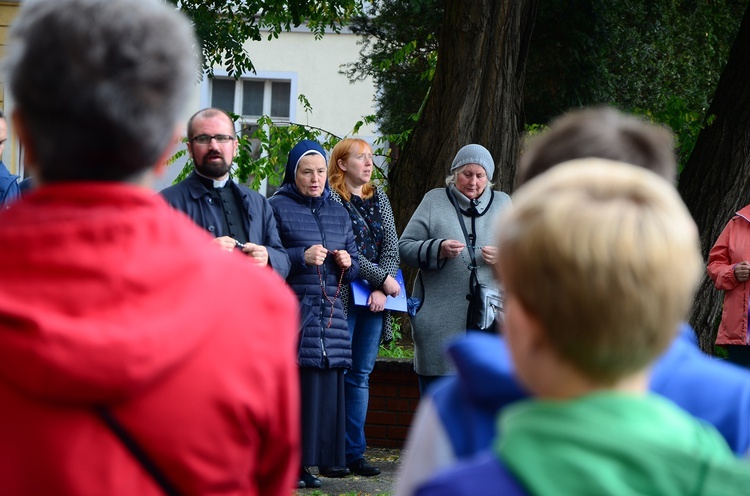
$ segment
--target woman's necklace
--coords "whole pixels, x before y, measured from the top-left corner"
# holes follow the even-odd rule
[[[347,269],[342,270],[338,283],[335,295],[332,298],[328,296],[325,287],[320,268],[320,266],[316,266],[322,293],[326,300],[330,303],[331,307],[331,311],[326,329],[330,328],[332,324],[332,320],[334,312],[334,305],[335,301],[339,296],[343,281],[343,277]]]

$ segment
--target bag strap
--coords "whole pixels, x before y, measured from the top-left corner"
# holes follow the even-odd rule
[[[376,244],[376,239],[372,230],[368,223],[366,221],[361,213],[355,205],[351,204],[351,202],[346,202],[345,206],[350,212],[353,211],[366,228],[370,235],[372,242]],[[379,197],[376,196],[377,204],[380,209],[379,202]],[[419,275],[421,281],[421,271]],[[375,195],[377,195],[377,191],[376,189]]]
[[[345,205],[350,212],[354,212],[366,228],[370,235],[372,242],[376,242],[376,239],[369,225],[364,218],[361,213],[355,205],[351,204],[351,202],[346,202],[349,206]]]
[[[117,437],[139,463],[142,467],[168,496],[178,496],[181,494],[173,484],[157,466],[154,462],[137,442],[107,408],[103,407],[96,407],[96,413]]]
[[[474,248],[476,240],[476,233],[468,234],[461,210],[456,199],[454,197],[450,190],[450,186],[446,186],[446,193],[450,201],[454,207],[465,239],[472,263],[470,270],[473,272],[477,269],[477,265]]]
[[[472,264],[470,268],[471,272],[469,283],[469,293],[466,298],[470,301],[470,297],[475,294],[475,288],[479,285],[478,274],[478,266],[475,255],[476,233],[468,234],[461,210],[456,199],[450,190],[450,186],[446,186],[446,193],[454,207],[465,239],[467,244],[467,249],[469,252],[471,258]],[[492,192],[490,202],[494,197],[494,192]]]

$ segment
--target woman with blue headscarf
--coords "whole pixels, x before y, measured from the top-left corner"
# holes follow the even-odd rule
[[[283,183],[270,200],[275,216],[281,241],[290,259],[291,269],[286,281],[299,297],[301,322],[298,353],[300,372],[302,436],[302,465],[299,487],[320,487],[320,480],[313,476],[306,467],[315,466],[325,469],[345,466],[345,425],[344,370],[351,367],[351,347],[347,322],[340,297],[341,288],[356,278],[359,270],[356,245],[349,215],[344,207],[331,199],[327,178],[326,152],[316,141],[303,140],[294,147],[289,154]]]

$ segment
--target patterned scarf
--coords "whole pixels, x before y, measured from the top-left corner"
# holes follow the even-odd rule
[[[364,256],[373,263],[379,263],[380,251],[383,239],[383,231],[382,218],[378,201],[378,192],[368,199],[364,200],[353,194],[349,202],[342,202],[349,212],[356,243],[360,254]]]

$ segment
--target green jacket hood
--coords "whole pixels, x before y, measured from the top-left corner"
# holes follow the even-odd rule
[[[651,395],[635,396],[607,392],[594,394],[568,401],[529,400],[507,408],[498,418],[499,436],[494,445],[495,452],[533,495],[638,495],[653,494],[663,496],[737,496],[750,494],[750,463],[736,459],[724,440],[714,428],[695,419],[665,399]]]

